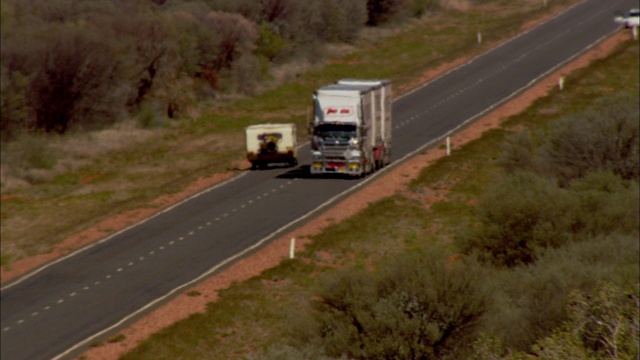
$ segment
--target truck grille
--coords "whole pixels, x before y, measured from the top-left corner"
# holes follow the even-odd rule
[[[323,151],[325,159],[344,159],[344,154],[347,149],[348,149],[348,145],[346,144],[324,144],[323,149]]]

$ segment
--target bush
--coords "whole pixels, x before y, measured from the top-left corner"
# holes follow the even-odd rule
[[[638,215],[640,211],[640,205],[639,186],[637,181],[626,181],[609,171],[591,173],[581,180],[573,184],[570,189],[571,193],[579,199],[580,206],[576,208],[576,217],[577,222],[574,226],[574,232],[587,236],[607,235],[616,233],[621,234],[637,235],[640,227],[640,219]]]
[[[542,254],[534,264],[509,270],[499,270],[488,276],[492,297],[490,302],[491,306],[481,330],[496,337],[509,351],[529,351],[536,341],[552,334],[553,330],[559,327],[570,318],[567,308],[571,292],[577,289],[586,293],[592,293],[602,281],[610,282],[623,289],[635,289],[639,275],[638,260],[640,253],[640,245],[637,240],[637,236],[625,235],[612,235],[592,238],[579,242],[569,244],[561,248],[549,250]]]
[[[67,27],[51,31],[57,34],[56,39],[47,44],[39,58],[40,62],[27,91],[28,100],[35,113],[35,128],[62,133],[73,123],[89,126],[114,122],[116,114],[123,110],[124,94],[119,88],[118,77],[118,63],[114,61],[114,52],[109,42],[101,39],[99,34],[79,28]]]
[[[546,133],[536,134],[535,139],[526,133],[512,136],[505,147],[502,163],[507,171],[534,169],[540,175],[549,175],[557,179],[563,187],[576,180],[585,177],[588,173],[596,171],[610,171],[624,179],[638,179],[640,170],[639,150],[640,144],[638,117],[639,118],[638,98],[624,92],[623,94],[607,97],[595,104],[593,108],[582,113],[570,115],[552,123]],[[536,142],[540,142],[538,146],[532,146]]]
[[[560,246],[572,238],[571,230],[575,222],[572,215],[577,204],[576,200],[566,191],[557,187],[554,182],[529,173],[519,173],[509,176],[488,191],[486,196],[478,203],[479,223],[477,227],[456,241],[464,253],[477,252],[481,260],[500,266],[512,267],[533,262],[541,249]]]
[[[408,359],[427,359],[451,356],[462,348],[461,344],[472,335],[485,308],[485,296],[480,287],[480,275],[478,269],[459,261],[448,261],[444,253],[436,252],[429,254],[419,254],[405,255],[385,264],[377,271],[349,270],[341,271],[324,278],[314,301],[315,336],[321,339],[322,345],[329,356],[344,356],[354,359],[401,358]]]
[[[406,0],[367,0],[367,10],[368,16],[367,21],[367,25],[372,26],[376,26],[383,23],[388,21],[396,14],[401,11],[402,6],[406,4]]]
[[[495,337],[484,336],[477,340],[474,346],[474,360],[525,360],[529,359],[546,360],[554,360],[558,359],[571,360],[638,359],[638,340],[639,306],[638,289],[627,291],[623,291],[620,287],[608,282],[600,282],[595,289],[587,294],[583,291],[575,290],[571,292],[566,308],[568,315],[568,319],[548,336],[540,339],[533,345],[530,351],[532,355],[524,352],[510,353],[505,356],[501,340]]]
[[[5,66],[2,66],[2,76],[0,99],[1,103],[0,108],[0,129],[3,140],[10,140],[15,138],[17,134],[28,127],[28,116],[29,110],[26,97],[26,89],[29,82],[29,78],[18,71],[9,72]]]

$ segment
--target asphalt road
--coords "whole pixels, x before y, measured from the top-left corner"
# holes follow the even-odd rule
[[[93,342],[103,339],[179,292],[277,236],[299,225],[358,187],[363,186],[376,175],[362,179],[312,178],[306,174],[310,160],[308,145],[300,149],[300,167],[245,172],[122,232],[55,262],[4,287],[1,292],[1,359],[6,360],[68,358],[76,356]],[[614,12],[638,6],[637,1],[621,0],[588,0],[493,50],[438,78],[394,102],[393,113],[394,120],[392,166],[399,166],[403,159],[432,144],[530,85],[534,81],[579,54],[604,37],[620,28],[613,22]]]

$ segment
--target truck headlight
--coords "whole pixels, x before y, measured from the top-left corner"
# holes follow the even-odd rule
[[[313,168],[316,169],[322,169],[323,166],[321,162],[313,162],[312,165]]]

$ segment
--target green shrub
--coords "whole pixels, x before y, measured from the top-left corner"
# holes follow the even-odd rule
[[[487,285],[492,296],[489,309],[483,323],[482,331],[495,337],[510,351],[529,351],[536,341],[550,335],[568,319],[567,306],[571,292],[577,289],[584,292],[593,292],[601,281],[611,282],[622,289],[633,289],[637,284],[640,273],[638,266],[640,247],[636,236],[611,235],[604,237],[597,237],[569,244],[558,249],[551,249],[542,254],[536,262],[529,266],[523,266],[508,270],[497,270],[489,276]]]
[[[568,319],[548,336],[540,339],[526,352],[509,353],[505,357],[501,341],[495,337],[482,337],[474,344],[474,360],[524,360],[528,359],[547,360],[565,359],[572,360],[638,359],[638,339],[639,307],[638,288],[624,290],[611,282],[599,282],[594,290],[588,292],[577,290],[571,292],[566,308],[568,315]]]
[[[329,356],[345,356],[354,359],[398,358],[415,359],[444,358],[465,347],[460,345],[473,334],[486,305],[485,296],[480,286],[480,269],[460,261],[453,261],[440,251],[427,254],[406,254],[384,264],[377,271],[351,270],[340,271],[322,279],[320,289],[315,297],[313,318],[315,322],[316,335]]]
[[[637,181],[626,181],[609,171],[592,173],[572,185],[570,190],[579,200],[580,206],[576,208],[576,217],[577,221],[574,231],[586,236],[605,235],[615,233],[637,235],[640,225],[638,214],[640,214],[640,205],[639,186]]]
[[[29,78],[18,71],[10,71],[2,64],[0,103],[0,128],[2,140],[11,140],[15,138],[17,134],[27,128],[28,124],[28,106],[26,98],[26,89],[29,82]]]
[[[567,186],[572,182],[586,176],[591,172],[610,171],[624,179],[638,179],[640,170],[639,151],[640,144],[639,127],[639,111],[637,97],[626,92],[618,95],[608,96],[595,103],[593,107],[583,112],[568,115],[551,123],[547,131],[530,134],[525,132],[512,135],[506,143],[500,161],[505,170],[511,173],[522,170],[535,172],[543,176],[550,176],[557,179],[560,185]]]
[[[44,170],[51,169],[56,163],[57,158],[55,153],[48,143],[50,143],[46,137],[36,133],[30,134],[24,133],[8,144],[3,150],[3,162],[8,163],[10,167],[17,171],[17,173],[23,173],[32,170]]]
[[[557,187],[554,181],[545,179],[529,173],[519,173],[509,176],[489,190],[478,205],[479,226],[456,241],[464,253],[477,252],[482,260],[500,266],[511,267],[522,264],[529,264],[535,260],[537,251],[550,247],[557,247],[567,242],[571,237],[571,229],[575,221],[572,217],[573,210],[577,205],[575,199],[566,191]]]
[[[499,163],[501,166],[507,173],[512,174],[519,171],[535,171],[534,162],[534,152],[535,148],[532,136],[527,130],[522,132],[516,132],[507,136],[502,146],[502,152],[499,158]]]
[[[567,183],[575,179],[583,177],[589,172],[596,171],[610,171],[625,179],[638,179],[639,165],[639,139],[638,106],[637,99],[627,94],[605,99],[597,107],[582,114],[575,115],[564,118],[555,123],[548,132],[543,144],[539,150],[540,163],[547,165],[546,170],[557,177],[561,183]]]

